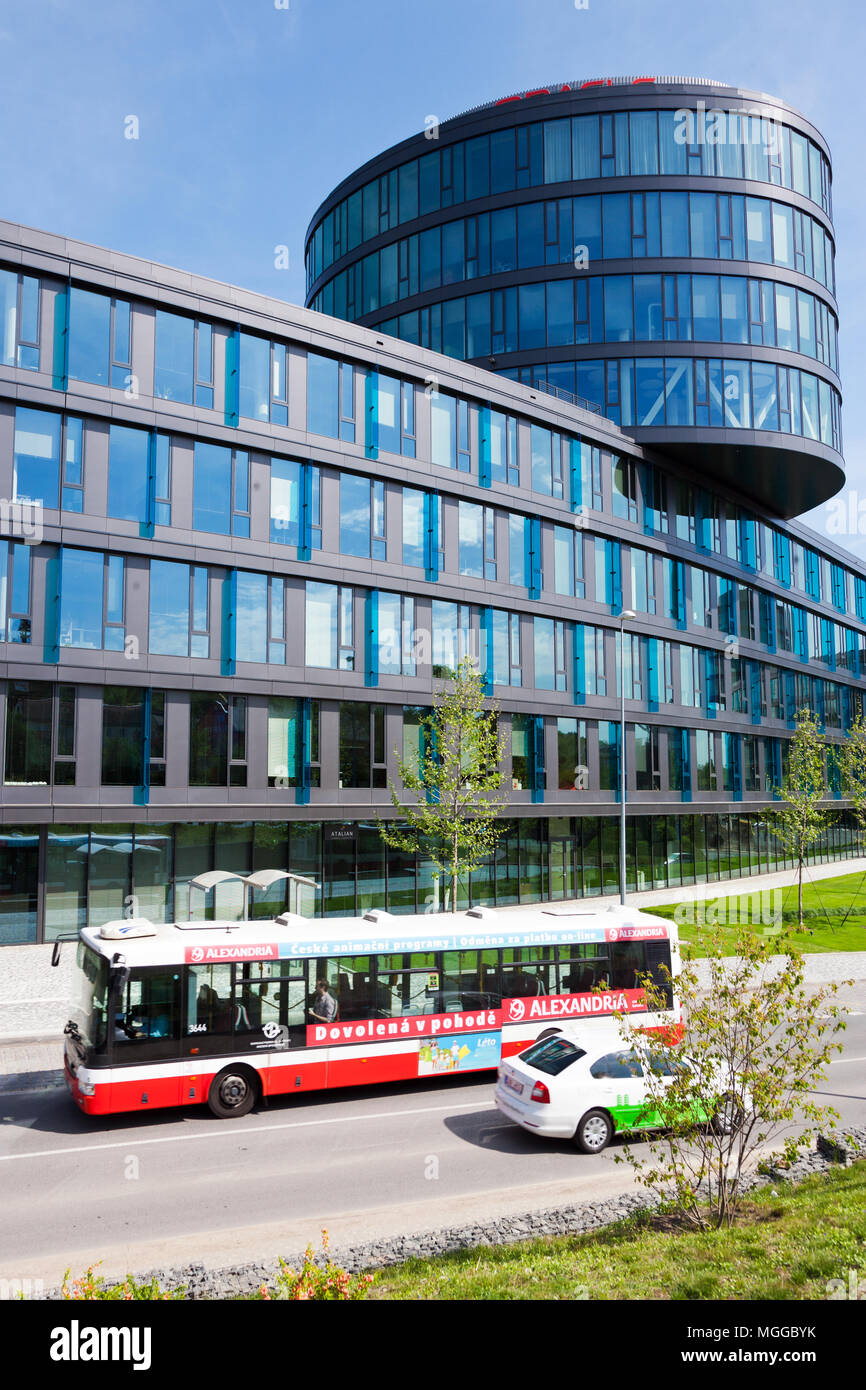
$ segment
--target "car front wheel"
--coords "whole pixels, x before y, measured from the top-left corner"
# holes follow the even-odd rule
[[[737,1097],[731,1094],[727,1094],[721,1098],[713,1118],[713,1127],[716,1134],[722,1136],[727,1136],[733,1134],[742,1126],[744,1118],[744,1111]]]
[[[608,1113],[600,1109],[593,1109],[586,1113],[581,1119],[577,1127],[574,1138],[579,1149],[586,1154],[595,1154],[604,1150],[610,1142],[614,1131],[612,1121]]]

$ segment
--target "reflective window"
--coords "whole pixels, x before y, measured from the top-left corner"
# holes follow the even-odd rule
[[[469,473],[471,466],[469,427],[469,403],[465,401],[436,392],[430,396],[431,412],[431,459],[434,464]]]
[[[351,442],[355,441],[354,370],[351,364],[310,352],[307,355],[307,429],[312,432]]]
[[[246,697],[219,693],[192,692],[190,696],[189,761],[189,782],[191,786],[245,786],[247,782],[246,747]]]
[[[61,551],[60,633],[59,646],[123,652],[124,648],[124,557],[119,555],[107,555],[102,552],[63,547]]]
[[[143,523],[148,521],[148,462],[150,443],[149,431],[113,424],[110,426],[109,443],[108,513],[110,517]]]
[[[247,452],[196,440],[194,448],[193,481],[193,525],[195,529],[223,535],[234,535],[248,538],[250,533],[250,499],[249,456]]]
[[[379,560],[386,559],[385,512],[385,493],[383,481],[346,473],[340,473],[340,553]]]
[[[339,788],[385,787],[387,783],[385,744],[385,706],[362,702],[343,702],[339,706]]]
[[[415,421],[415,386],[411,383],[378,372],[376,380],[376,421],[378,449],[414,458],[416,454]]]
[[[580,791],[587,789],[589,772],[587,761],[587,734],[586,721],[570,718],[557,718],[558,784],[559,790]]]
[[[460,662],[467,656],[477,659],[478,652],[477,639],[471,624],[471,609],[468,605],[439,600],[434,600],[431,607],[432,625],[432,673],[435,678],[446,678],[454,674]]]
[[[40,284],[38,279],[15,271],[0,269],[0,365],[40,370]]]
[[[404,487],[402,491],[402,565],[421,568],[425,568],[425,539],[424,494],[421,490]]]
[[[103,690],[102,746],[101,781],[104,786],[140,786],[143,782],[143,764],[146,691],[140,687],[106,686]]]
[[[33,547],[26,543],[7,542],[0,540],[0,639],[11,643],[30,644],[32,639],[31,592],[31,566]]]
[[[214,403],[213,374],[213,332],[210,324],[158,309],[156,313],[155,339],[154,394],[158,398],[212,408]]]
[[[378,591],[378,670],[380,674],[414,676],[416,672],[414,642],[415,638],[414,597]]]
[[[565,624],[561,621],[536,616],[533,620],[534,640],[535,686],[539,689],[564,691],[566,687],[565,654]]]
[[[353,670],[355,665],[353,602],[353,590],[347,587],[308,581],[306,585],[306,619],[305,664],[312,667],[347,670]]]
[[[131,318],[129,302],[72,286],[69,293],[68,349],[68,373],[70,378],[104,386],[128,388],[131,382]]]
[[[67,685],[54,686],[50,683],[12,680],[6,684],[6,719],[4,781],[9,785],[70,785],[75,783],[75,687]]]
[[[201,658],[209,657],[208,572],[206,567],[153,559],[150,566],[149,652],[156,654]]]
[[[243,333],[239,333],[238,408],[240,417],[287,426],[288,418],[287,351],[284,344],[272,342]]]
[[[282,577],[238,571],[236,582],[236,605],[237,659],[241,661],[284,664],[286,657],[285,622],[285,581]]]

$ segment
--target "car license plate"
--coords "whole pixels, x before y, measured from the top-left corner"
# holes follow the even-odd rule
[[[510,1076],[506,1075],[504,1079],[505,1081],[506,1087],[520,1095],[524,1089],[523,1084],[516,1081]]]

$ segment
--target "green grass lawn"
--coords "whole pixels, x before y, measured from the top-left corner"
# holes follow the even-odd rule
[[[407,1300],[622,1299],[642,1300],[761,1299],[826,1299],[828,1281],[840,1278],[847,1287],[849,1270],[866,1272],[866,1160],[847,1168],[811,1178],[794,1188],[761,1189],[745,1208],[739,1223],[730,1229],[704,1233],[670,1229],[673,1223],[661,1217],[635,1218],[584,1236],[544,1238],[501,1247],[470,1250],[430,1260],[416,1259],[377,1275],[368,1298]]]
[[[829,878],[813,883],[804,883],[803,898],[805,911],[825,914],[807,917],[805,932],[792,931],[791,938],[804,953],[866,950],[866,877],[861,873]],[[761,921],[761,900],[757,889],[723,898],[720,885],[718,900],[655,907],[646,910],[674,920],[678,905],[688,909],[689,917],[680,926],[680,940],[686,948],[685,955],[703,955],[702,943],[715,928],[701,923],[702,908],[710,918],[709,902],[716,902],[716,911],[721,921],[730,923],[751,917],[753,931],[762,936],[768,929]],[[782,910],[785,915],[793,913],[796,926],[797,886],[794,882],[782,891]],[[735,925],[723,926],[723,939],[732,945],[738,930]],[[764,903],[774,911],[775,900],[765,892]],[[842,914],[850,908],[851,912],[844,924]]]

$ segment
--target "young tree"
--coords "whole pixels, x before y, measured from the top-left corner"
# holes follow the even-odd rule
[[[846,1009],[832,1002],[842,983],[805,987],[802,956],[787,935],[781,942],[786,961],[780,971],[771,954],[779,952],[779,939],[761,940],[744,924],[739,928],[734,957],[721,955],[726,945],[721,925],[715,928],[705,962],[686,961],[676,981],[685,1022],[667,1033],[646,1034],[628,1016],[619,1018],[623,1037],[643,1069],[646,1100],[634,1123],[653,1125],[651,1137],[637,1149],[627,1142],[619,1159],[633,1165],[637,1181],[670,1202],[691,1226],[718,1227],[732,1223],[742,1198],[742,1179],[774,1140],[783,1140],[782,1164],[791,1162],[819,1130],[833,1132],[839,1119],[838,1111],[818,1104],[814,1095],[824,1082],[832,1054],[842,1049],[836,1035],[846,1027]],[[666,1007],[659,987],[649,975],[641,981],[651,1006]],[[626,1091],[628,1080],[617,1083]]]
[[[824,804],[827,797],[827,746],[816,717],[807,706],[797,712],[795,732],[788,745],[787,767],[780,787],[774,788],[782,804],[768,813],[768,819],[777,836],[797,863],[798,901],[798,919],[800,931],[804,929],[803,908],[803,870],[808,850],[820,837],[831,818]]]
[[[482,678],[470,656],[461,660],[450,685],[437,691],[432,712],[421,720],[422,744],[417,759],[400,759],[400,776],[404,789],[416,794],[417,803],[401,802],[397,789],[389,782],[392,802],[401,815],[401,823],[379,823],[380,836],[388,846],[406,852],[426,851],[439,872],[436,876],[450,881],[451,911],[457,911],[458,876],[474,869],[494,848],[503,827],[496,823],[505,801],[501,764],[502,748],[497,722],[498,707],[485,700]]]

